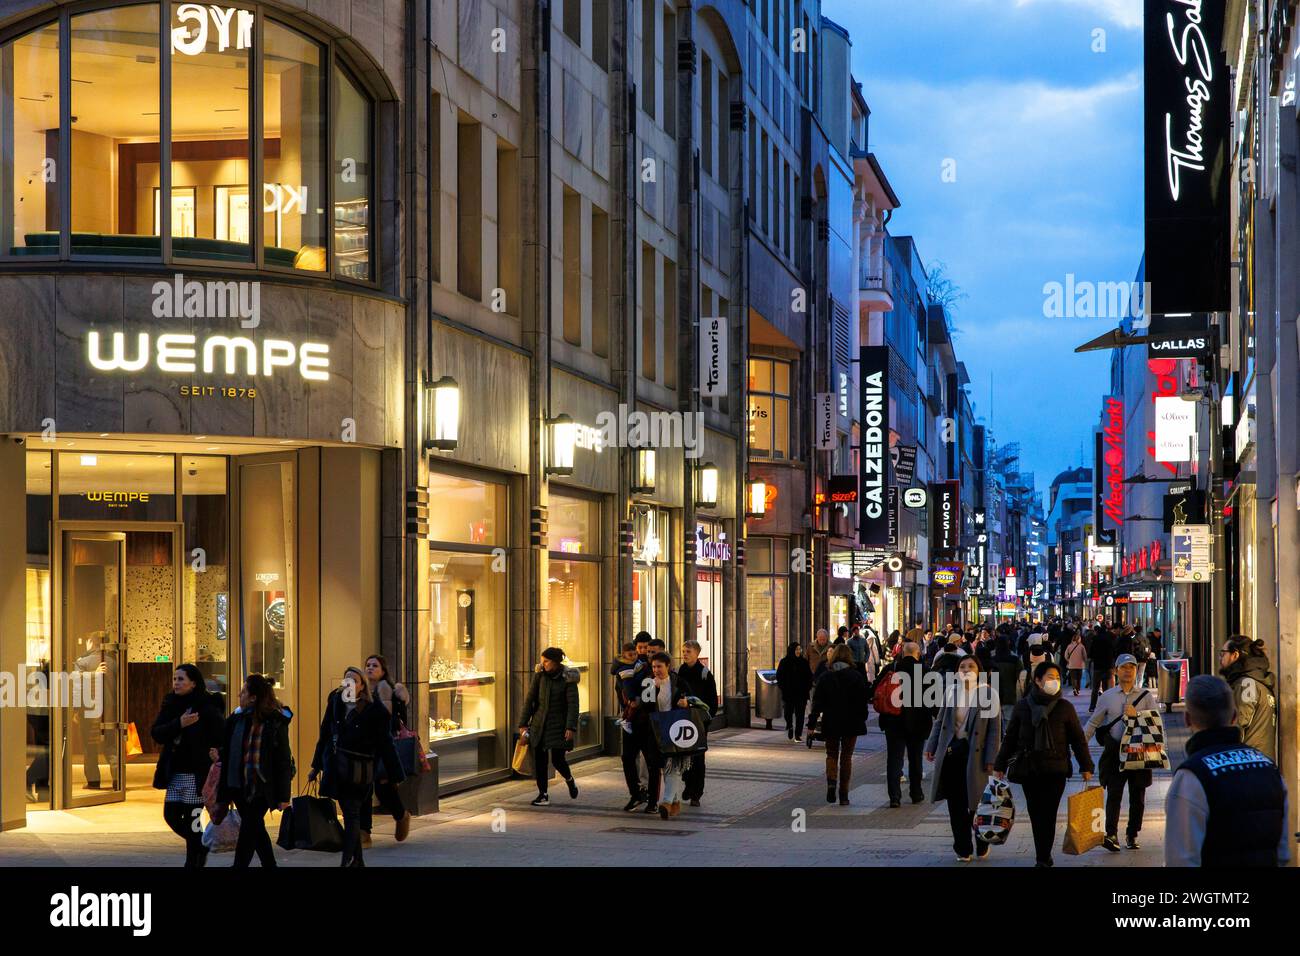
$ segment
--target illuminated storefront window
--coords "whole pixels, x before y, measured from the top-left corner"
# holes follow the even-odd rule
[[[578,747],[598,744],[600,737],[599,705],[602,682],[600,678],[601,558],[599,543],[600,504],[592,500],[551,495],[549,510],[549,584],[550,644],[564,651],[567,665],[579,670],[579,729],[577,743]]]
[[[634,516],[634,551],[632,627],[633,634],[644,631],[665,641],[670,654],[674,651],[669,627],[668,584],[670,553],[670,522],[668,511],[652,508],[638,508]]]
[[[0,156],[4,157],[0,204],[0,256],[161,261],[199,260],[334,275],[369,282],[373,277],[373,101],[326,44],[265,15],[261,7],[150,1],[67,13],[69,46],[60,49],[58,21],[45,23],[0,47],[0,92],[13,109],[0,113]],[[60,68],[71,72],[70,130],[60,124]],[[68,163],[66,183],[56,173]]]
[[[427,730],[432,748],[439,754],[440,781],[447,784],[506,767],[506,740],[507,580],[506,560],[502,549],[508,546],[506,518],[507,491],[504,484],[436,473],[429,477],[430,515],[429,524],[428,721]]]
[[[771,669],[784,654],[789,641],[789,544],[786,539],[759,537],[750,537],[746,543],[747,638],[749,670],[753,671]]]

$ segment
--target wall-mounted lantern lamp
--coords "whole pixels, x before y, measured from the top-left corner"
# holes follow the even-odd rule
[[[460,389],[456,381],[448,376],[444,376],[436,382],[426,386],[425,421],[425,449],[453,450],[457,447],[460,415]]]
[[[562,476],[573,475],[577,433],[577,425],[571,417],[566,414],[562,414],[547,422],[549,430],[549,457],[546,469],[547,474]]]
[[[652,494],[656,490],[657,467],[656,450],[649,448],[634,448],[634,468],[632,482],[632,492],[636,494]]]
[[[698,474],[697,507],[707,510],[716,509],[718,501],[719,471],[715,464],[708,462],[699,469]]]

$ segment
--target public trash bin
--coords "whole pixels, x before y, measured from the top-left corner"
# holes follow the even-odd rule
[[[1160,703],[1166,706],[1166,712],[1174,704],[1181,703],[1181,685],[1182,661],[1177,659],[1158,661],[1158,695]]]
[[[772,720],[783,716],[783,708],[780,690],[776,680],[776,670],[758,670],[756,674],[756,711],[758,718],[766,720],[766,729],[772,729]]]

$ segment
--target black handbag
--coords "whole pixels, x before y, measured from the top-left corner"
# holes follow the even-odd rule
[[[375,773],[374,756],[354,752],[338,747],[336,735],[334,741],[332,761],[333,779],[336,787],[343,791],[359,791],[373,785]]]
[[[291,807],[282,814],[277,844],[286,849],[301,849],[322,852],[336,853],[342,851],[344,835],[333,800],[309,794],[292,798]]]

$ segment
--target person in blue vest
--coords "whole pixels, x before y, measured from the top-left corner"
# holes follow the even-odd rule
[[[1219,676],[1200,675],[1187,682],[1185,721],[1192,735],[1186,745],[1187,760],[1176,770],[1166,798],[1165,866],[1173,867],[1277,867],[1289,863],[1287,790],[1279,769],[1264,753],[1243,744],[1241,728],[1235,724],[1235,707],[1232,688]]]

